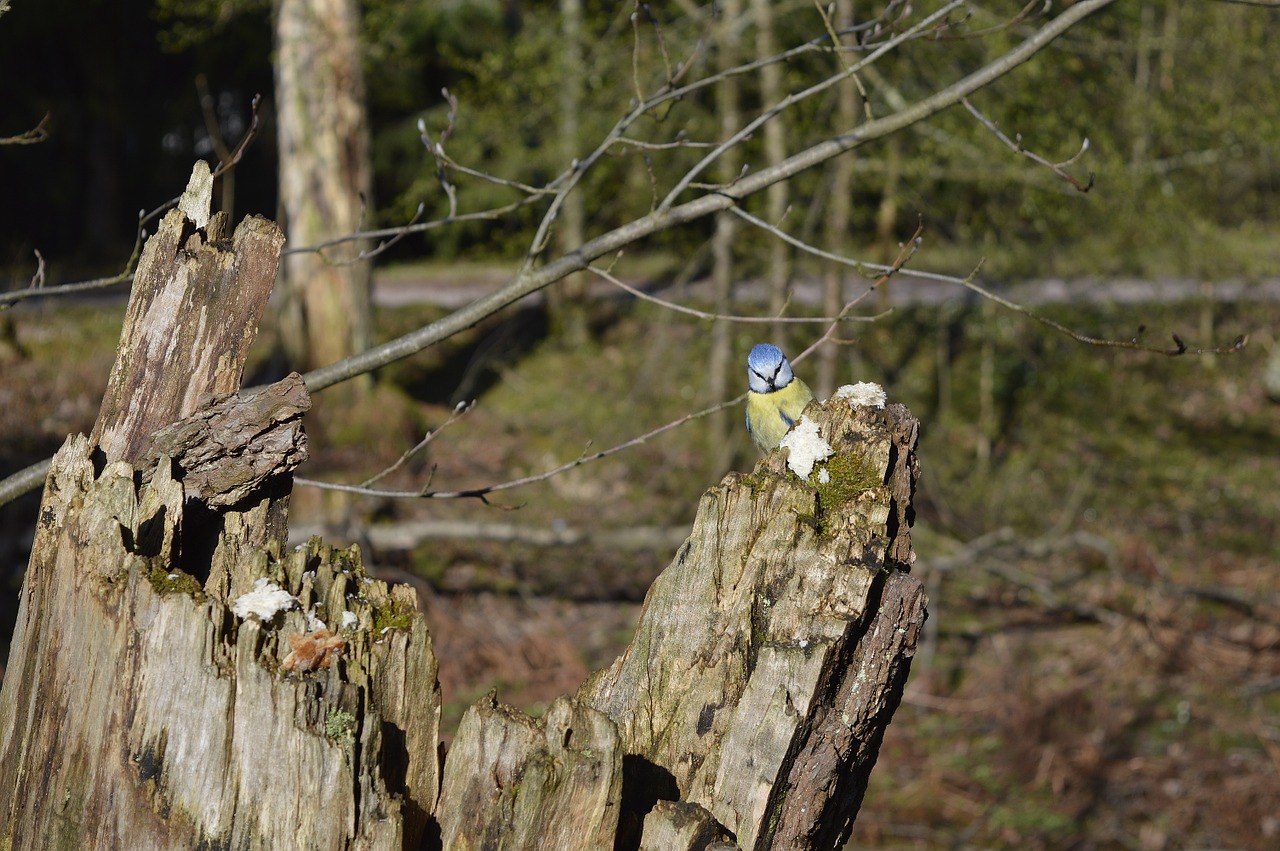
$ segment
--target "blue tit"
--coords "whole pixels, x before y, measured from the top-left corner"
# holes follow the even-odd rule
[[[813,398],[813,393],[805,383],[794,375],[791,365],[782,350],[772,344],[762,343],[753,347],[748,358],[748,382],[749,390],[746,411],[746,424],[755,444],[765,453],[776,447]]]

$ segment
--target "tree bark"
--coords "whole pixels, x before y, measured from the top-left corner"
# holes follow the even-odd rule
[[[155,431],[195,412],[206,394],[229,394],[239,388],[244,361],[276,276],[283,237],[276,225],[260,217],[249,217],[230,235],[228,218],[222,213],[209,216],[213,180],[207,162],[198,161],[178,209],[171,210],[144,247],[126,314],[118,352],[91,439],[110,460],[138,461]]]
[[[372,189],[370,145],[358,38],[359,10],[354,0],[276,0],[276,92],[280,173],[280,204],[291,248],[307,246],[360,231]],[[368,261],[356,259],[364,243],[356,241],[322,254],[296,253],[285,258],[282,280],[285,291],[285,346],[295,368],[321,367],[368,348],[370,338],[370,270]]]
[[[521,849],[552,848],[562,851],[613,848],[621,795],[623,755],[619,746],[617,728],[607,717],[579,701],[563,697],[555,700],[542,720],[536,721],[509,707],[498,705],[492,694],[466,711],[446,764],[439,812],[445,848]]]
[[[900,405],[881,411],[834,401],[808,409],[835,450],[830,483],[814,487],[785,469],[785,451],[775,451],[749,476],[731,474],[703,496],[690,538],[650,590],[635,639],[613,666],[587,682],[578,696],[619,723],[623,748],[669,782],[681,799],[702,805],[747,849],[836,848],[829,838],[848,835],[857,794],[823,812],[813,806],[825,790],[846,783],[865,785],[883,731],[900,695],[924,614],[924,592],[918,581],[901,571],[913,561],[909,533],[911,495],[916,475],[914,418]],[[856,667],[859,659],[870,658],[891,633],[895,638],[891,668]],[[847,740],[832,755],[821,720],[834,717],[847,725]],[[885,706],[885,713],[851,714],[855,705]],[[888,607],[888,589],[909,602]],[[810,833],[820,827],[824,842],[811,841]]]
[[[919,469],[914,456],[918,423],[901,405],[879,411],[835,401],[808,408],[835,453],[825,464],[830,481],[811,485],[787,470],[785,451],[775,451],[749,475],[731,474],[704,495],[689,538],[650,590],[634,640],[611,667],[590,677],[573,700],[553,707],[546,722],[536,722],[487,698],[469,711],[447,763],[440,810],[446,847],[479,847],[492,836],[492,847],[509,847],[510,829],[528,831],[514,812],[527,787],[543,813],[573,810],[579,818],[539,820],[541,847],[583,847],[582,838],[606,835],[616,823],[615,848],[711,848],[728,836],[742,849],[836,849],[847,839],[886,726],[898,704],[925,615],[923,588],[907,571],[914,558],[910,543],[911,501]],[[590,741],[588,765],[555,751],[561,741]],[[620,757],[621,791],[616,808],[601,804],[604,789],[612,787]],[[542,768],[549,759],[561,768],[562,786],[550,789]],[[591,806],[568,807],[566,801],[591,800]],[[601,718],[617,726],[609,735]]]
[[[284,520],[290,472],[307,455],[299,418],[310,405],[305,387],[295,375],[244,400],[235,395],[247,350],[271,287],[283,238],[274,224],[249,218],[227,240],[224,219],[209,216],[208,168],[199,166],[178,210],[168,213],[140,260],[121,343],[93,439],[73,435],[55,458],[48,480],[0,700],[0,829],[6,849],[155,848],[416,848],[435,806],[438,788],[436,667],[429,635],[408,588],[389,588],[365,575],[357,552],[335,551],[316,541],[286,554]],[[247,615],[235,602],[263,579],[292,596],[286,611]]]
[[[438,752],[440,697],[431,637],[408,586],[389,587],[365,574],[357,548],[337,551],[315,539],[286,553],[286,511],[292,469],[306,456],[300,418],[310,405],[305,386],[294,375],[247,398],[209,391],[241,372],[248,341],[202,330],[256,326],[280,247],[279,231],[263,220],[246,220],[229,241],[211,240],[206,168],[146,247],[109,392],[95,429],[113,448],[73,435],[55,457],[46,488],[0,702],[0,833],[5,848],[256,849],[579,848],[836,849],[848,836],[886,726],[898,704],[924,617],[924,591],[909,574],[917,424],[905,408],[870,409],[836,399],[807,409],[832,452],[805,481],[787,467],[787,450],[775,450],[748,475],[732,473],[703,496],[691,535],[649,591],[635,638],[618,660],[535,720],[488,697],[467,712],[442,772]],[[177,323],[163,306],[200,291],[208,303],[189,303]]]

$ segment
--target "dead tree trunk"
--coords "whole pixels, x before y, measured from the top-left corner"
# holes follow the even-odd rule
[[[368,579],[355,552],[336,552],[315,542],[298,551],[282,552],[289,473],[306,455],[300,417],[311,403],[296,375],[246,399],[236,398],[245,356],[274,280],[283,239],[274,223],[250,217],[229,236],[224,216],[209,217],[209,170],[200,163],[180,209],[170,212],[141,258],[117,358],[92,440],[73,435],[53,459],[0,702],[0,812],[6,849],[154,848],[323,849],[416,847],[436,801],[438,784],[436,667],[426,626],[415,612],[412,592]],[[276,583],[284,612],[247,614],[233,604],[262,580]]]
[[[389,587],[365,574],[357,550],[335,551],[316,540],[291,552],[283,551],[290,472],[306,455],[300,419],[310,403],[296,375],[245,399],[236,395],[245,356],[275,274],[282,240],[278,228],[263,219],[247,219],[228,237],[225,218],[208,217],[209,181],[199,167],[183,201],[145,246],[116,363],[93,437],[70,436],[49,473],[0,703],[0,848],[298,849],[537,848],[574,849],[837,848],[847,837],[885,728],[898,702],[924,615],[923,590],[908,572],[916,422],[904,408],[871,409],[836,400],[809,408],[834,453],[805,481],[786,468],[786,451],[775,451],[749,475],[731,474],[703,496],[692,534],[650,591],[635,638],[620,658],[535,720],[489,696],[467,711],[442,771],[438,747],[439,691],[430,635],[407,586]]]
[[[879,410],[833,401],[809,409],[835,453],[822,467],[829,481],[811,486],[786,468],[786,452],[775,452],[747,476],[731,474],[703,496],[691,535],[649,591],[635,639],[612,666],[588,679],[575,698],[555,703],[542,723],[488,700],[467,711],[445,766],[439,814],[446,847],[530,847],[516,840],[485,846],[484,837],[512,838],[507,828],[533,817],[548,849],[599,849],[599,836],[617,834],[616,848],[701,849],[728,837],[742,849],[835,849],[847,840],[885,729],[900,699],[925,613],[924,589],[908,574],[917,422],[902,405]]]

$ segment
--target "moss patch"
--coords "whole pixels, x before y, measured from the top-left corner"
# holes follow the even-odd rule
[[[192,597],[195,602],[199,603],[203,602],[206,596],[202,585],[196,578],[180,570],[167,568],[161,564],[148,570],[147,578],[156,593],[162,595],[174,593],[180,593]]]
[[[328,738],[344,747],[351,747],[354,743],[356,724],[356,719],[354,715],[341,709],[334,707],[329,710],[325,723],[325,733]]]
[[[375,633],[380,633],[388,629],[408,629],[412,623],[414,610],[412,606],[399,600],[391,599],[377,604],[373,607],[373,625]]]
[[[881,474],[862,459],[851,454],[837,454],[818,465],[819,470],[825,469],[829,476],[828,482],[816,484],[820,509],[824,511],[852,501],[866,492],[883,484]]]

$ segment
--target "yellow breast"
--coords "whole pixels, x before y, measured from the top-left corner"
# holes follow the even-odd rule
[[[789,429],[800,416],[813,395],[810,389],[802,380],[795,378],[786,386],[776,391],[768,393],[749,392],[746,411],[747,425],[754,442],[764,453],[777,447]]]

